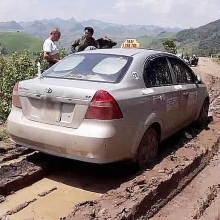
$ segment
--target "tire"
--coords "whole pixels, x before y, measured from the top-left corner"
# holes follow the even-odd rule
[[[157,157],[158,153],[159,140],[159,136],[155,129],[151,128],[148,128],[143,137],[138,148],[136,160],[138,167],[140,170],[144,170],[153,162],[154,162]]]
[[[209,103],[208,99],[206,99],[203,104],[202,108],[201,108],[199,116],[197,120],[198,125],[201,127],[206,127],[208,124],[208,115],[209,107]]]

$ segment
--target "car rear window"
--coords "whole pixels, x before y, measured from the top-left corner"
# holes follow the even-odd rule
[[[74,54],[67,57],[62,60],[44,72],[42,76],[46,77],[61,78],[92,81],[105,82],[115,83],[120,81],[125,74],[129,67],[131,63],[133,58],[128,56],[115,55],[109,54],[94,54],[85,53],[81,54]]]

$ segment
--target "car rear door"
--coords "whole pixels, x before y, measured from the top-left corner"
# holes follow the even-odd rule
[[[162,122],[162,138],[168,136],[174,132],[176,126],[176,122],[174,119],[173,121],[175,110],[179,105],[178,100],[173,97],[172,88],[173,84],[171,74],[166,57],[164,56],[158,56],[160,57],[151,58],[146,64],[144,68],[144,76],[143,74],[145,84],[148,89],[151,89],[151,94],[149,95],[151,99],[151,106],[148,106],[148,108],[152,107],[152,111],[159,117]]]
[[[188,124],[193,121],[197,113],[198,107],[198,86],[196,83],[196,77],[193,73],[190,67],[189,67],[181,60],[177,58],[173,57],[168,57],[169,62],[172,68],[173,73],[175,78],[174,80],[175,82],[174,89],[179,96],[180,94],[181,109],[179,110],[180,120],[180,126],[184,126]]]

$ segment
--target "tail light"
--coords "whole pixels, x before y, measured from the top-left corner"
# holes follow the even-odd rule
[[[18,85],[20,84],[17,83],[14,85],[12,99],[12,103],[15,107],[20,108],[22,108],[20,101],[19,95],[18,92]]]
[[[85,118],[88,119],[108,120],[117,119],[123,118],[123,116],[119,106],[115,99],[107,92],[102,90],[98,90],[91,101],[86,114]]]

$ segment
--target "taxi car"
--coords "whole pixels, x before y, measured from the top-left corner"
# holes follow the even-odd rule
[[[159,143],[193,121],[204,123],[208,116],[209,102],[209,97],[206,86],[202,81],[185,62],[173,54],[157,51],[141,49],[130,49],[117,48],[113,49],[100,49],[81,52],[69,55],[43,73],[41,77],[18,82],[14,87],[11,112],[8,118],[8,129],[11,139],[17,143],[39,151],[58,156],[94,163],[109,163],[124,160],[131,159],[139,164],[140,168],[144,168],[157,157]]]

